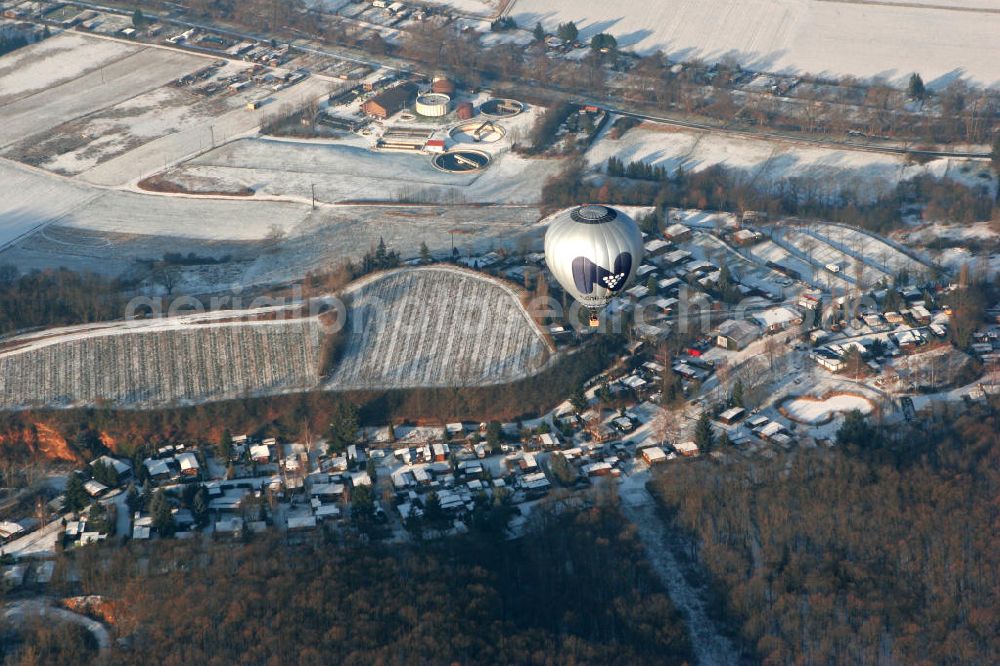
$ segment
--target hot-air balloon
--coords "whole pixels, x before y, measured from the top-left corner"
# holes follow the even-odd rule
[[[641,232],[633,219],[621,211],[602,205],[585,205],[557,214],[547,229],[544,246],[546,263],[551,272],[566,292],[590,310],[590,326],[599,326],[599,313],[613,297],[621,292],[630,284],[643,258],[643,245]]]

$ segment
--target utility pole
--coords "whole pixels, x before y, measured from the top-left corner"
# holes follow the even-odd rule
[[[211,143],[212,148],[216,147],[215,146],[214,127],[214,126],[215,125],[210,125]]]
[[[315,185],[314,183],[311,183],[311,195],[312,201],[311,206],[312,210],[315,210],[316,206]]]

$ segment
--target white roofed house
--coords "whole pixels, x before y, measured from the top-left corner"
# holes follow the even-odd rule
[[[103,455],[90,462],[92,468],[97,465],[100,464],[113,469],[120,479],[125,479],[132,473],[132,465],[126,461],[106,455]]]
[[[762,311],[756,314],[755,318],[764,328],[767,332],[772,333],[778,332],[803,323],[801,314],[789,308],[779,306]]]
[[[161,459],[146,459],[143,463],[152,479],[158,481],[168,480],[173,474],[171,469],[167,460]]]
[[[250,457],[252,461],[259,463],[266,463],[270,462],[271,454],[270,447],[266,444],[262,443],[251,446],[250,451]]]
[[[185,452],[177,455],[176,459],[179,465],[181,474],[184,476],[197,476],[200,471],[200,466],[196,456],[193,452]]]
[[[84,483],[84,489],[89,496],[94,497],[98,497],[104,494],[108,491],[108,487],[101,483],[95,480],[89,480]]]
[[[692,232],[690,228],[680,223],[673,223],[664,230],[664,236],[666,239],[676,243],[688,240],[692,237]]]

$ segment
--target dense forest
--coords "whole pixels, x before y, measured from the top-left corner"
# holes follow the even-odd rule
[[[1000,510],[996,502],[1000,481],[1000,412],[993,408],[957,415],[944,406],[918,427],[884,429],[868,424],[857,412],[844,421],[836,448],[804,450],[751,464],[720,465],[709,461],[666,466],[651,487],[663,502],[665,516],[693,536],[691,554],[708,570],[718,595],[716,612],[737,624],[742,638],[763,664],[823,663],[1000,664]]]
[[[63,666],[84,666],[93,663],[98,654],[97,642],[88,631],[79,625],[64,623],[55,623],[38,619],[17,630],[0,625],[0,662],[5,666],[40,666],[44,665]]]
[[[682,664],[690,661],[690,648],[684,624],[648,566],[632,528],[616,509],[614,492],[602,493],[591,509],[567,510],[556,502],[535,508],[531,533],[514,541],[478,534],[414,546],[335,543],[329,537],[294,546],[272,535],[257,537],[249,543],[160,542],[153,549],[134,545],[111,553],[97,548],[76,552],[84,592],[115,598],[117,632],[122,641],[114,648],[111,663],[206,664],[445,664],[450,663],[559,664]]]
[[[99,275],[78,273],[65,269],[37,271],[22,275],[14,266],[0,264],[0,335],[28,328],[87,323],[121,318],[125,308],[125,300],[122,295],[122,284]]]

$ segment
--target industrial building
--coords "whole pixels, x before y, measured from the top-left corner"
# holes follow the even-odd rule
[[[381,93],[364,102],[362,109],[366,115],[372,116],[381,119],[386,119],[390,116],[404,109],[416,96],[417,88],[415,84],[409,82],[405,82]]]

